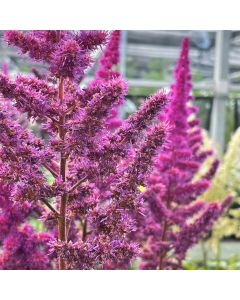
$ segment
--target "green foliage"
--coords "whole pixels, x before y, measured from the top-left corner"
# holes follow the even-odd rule
[[[240,158],[240,127],[234,134],[229,142],[227,150],[224,156],[221,160],[221,164],[212,182],[211,186],[202,198],[209,201],[222,200],[228,195],[232,195],[234,198],[234,202],[228,212],[218,220],[213,228],[212,233],[210,237],[207,242],[213,252],[218,260],[220,260],[220,242],[223,238],[235,236],[233,237],[240,238],[240,187]],[[205,133],[205,146],[211,144],[209,139]],[[209,159],[203,168],[207,168],[207,165],[210,165],[211,161]],[[200,170],[200,173],[204,171],[205,170]]]
[[[44,170],[44,175],[48,183],[51,185],[53,184],[55,180],[53,176],[50,172],[49,170],[48,172],[48,170],[44,168],[43,172]]]
[[[34,218],[31,218],[29,221],[29,222],[33,227],[36,231],[42,232],[46,230],[46,229],[42,221],[38,219]]]
[[[240,170],[240,127],[232,137],[230,141],[226,152],[221,162],[220,168],[218,170],[212,182],[211,188],[204,194],[204,199],[210,201],[219,200],[225,197],[230,194],[234,196],[235,202],[240,203],[240,192],[239,188]],[[205,140],[207,140],[207,136],[205,136]],[[209,140],[208,143],[209,145]]]
[[[237,256],[235,255],[234,255],[225,260],[219,260],[221,261],[215,260],[209,260],[207,261],[207,265],[204,265],[202,261],[198,260],[188,260],[184,262],[184,266],[183,264],[185,270],[240,270],[240,261],[239,261]]]
[[[161,81],[165,81],[170,78],[171,78],[172,69],[173,65],[173,61],[169,59],[165,58],[146,58],[136,59],[138,58],[132,56],[128,56],[127,59],[127,74],[126,74],[128,78],[139,78],[144,79]]]

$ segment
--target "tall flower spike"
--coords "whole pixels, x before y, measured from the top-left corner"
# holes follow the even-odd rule
[[[35,136],[35,131],[23,128],[17,118],[13,118],[5,106],[1,104],[0,121],[0,180],[8,183],[11,188],[8,195],[12,205],[18,209],[17,213],[26,213],[26,218],[32,216],[32,211],[28,214],[28,207],[34,207],[33,218],[40,218],[48,230],[49,235],[44,232],[36,233],[23,217],[19,222],[13,236],[9,235],[5,218],[1,229],[4,253],[0,261],[2,268],[24,268],[21,261],[26,260],[26,268],[96,269],[128,268],[138,253],[138,244],[131,237],[136,229],[136,216],[142,212],[142,201],[140,197],[139,184],[145,184],[146,178],[152,166],[153,158],[164,143],[167,129],[163,124],[152,124],[167,102],[167,96],[162,92],[158,92],[147,100],[139,110],[122,124],[120,128],[113,132],[107,128],[107,121],[112,108],[123,102],[127,91],[127,86],[123,79],[112,68],[117,62],[119,56],[117,50],[120,32],[116,31],[112,33],[101,62],[107,72],[112,75],[107,78],[96,78],[95,83],[84,88],[79,87],[79,82],[85,75],[85,71],[91,64],[91,53],[105,43],[107,32],[99,31],[31,31],[25,32],[11,31],[4,34],[8,43],[19,48],[20,52],[45,63],[46,73],[38,78],[20,75],[10,80],[7,75],[0,74],[0,91],[15,107],[19,114],[24,113],[29,121],[40,128],[41,133],[47,131],[44,139]],[[44,257],[49,248],[49,257]],[[14,257],[21,260],[19,265]],[[34,214],[37,206],[38,213]]]
[[[114,69],[118,64],[119,63],[120,55],[119,51],[120,45],[121,31],[117,30],[113,31],[112,31],[108,42],[105,50],[99,60],[99,67],[96,72],[96,81],[106,81],[120,76],[120,72],[119,71]],[[111,110],[110,116],[106,119],[106,123],[108,128],[111,129],[115,129],[122,125],[122,121],[120,117],[119,116],[119,111],[118,113],[119,108],[122,103],[120,101],[117,106],[116,104]]]
[[[117,77],[121,74],[119,73],[121,72],[111,69],[119,63],[120,54],[119,51],[120,43],[121,31],[117,30],[111,32],[111,34],[105,50],[99,61],[99,67],[96,73],[98,79],[107,80],[112,78]]]
[[[199,125],[199,120],[191,115],[196,112],[196,107],[189,103],[192,99],[191,92],[191,78],[189,66],[189,42],[186,37],[182,43],[180,56],[174,73],[175,81],[171,88],[169,95],[171,100],[160,118],[168,122],[171,127],[168,136],[167,148],[161,151],[155,162],[155,167],[147,182],[147,190],[143,194],[143,198],[145,205],[145,214],[146,218],[140,216],[138,221],[139,229],[137,236],[144,246],[141,253],[142,261],[140,268],[147,269],[163,269],[182,268],[182,261],[185,257],[187,250],[208,232],[216,219],[220,216],[231,201],[230,197],[224,203],[210,203],[197,200],[208,188],[218,166],[218,161],[215,161],[208,172],[197,181],[195,180],[195,176],[204,159],[211,154],[211,151],[201,152],[202,134]]]

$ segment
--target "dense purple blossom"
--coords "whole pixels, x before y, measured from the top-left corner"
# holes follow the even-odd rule
[[[75,34],[74,38],[78,43],[80,47],[86,50],[94,50],[103,45],[105,42],[107,38],[107,32],[102,30],[81,30]]]
[[[26,201],[20,203],[18,202],[11,201],[9,197],[10,191],[10,187],[1,183],[0,188],[0,243],[1,247],[0,258],[0,269],[30,269],[28,270],[37,269],[47,269],[51,268],[51,265],[47,250],[48,248],[47,244],[51,237],[50,233],[40,232],[36,232],[28,222],[31,217],[38,216],[42,211],[41,207],[37,204]]]
[[[195,222],[189,224],[185,223],[182,227],[180,232],[176,235],[176,239],[174,244],[176,256],[181,261],[184,257],[186,252],[190,247],[198,242],[200,238],[202,238],[211,228],[213,224],[217,219],[223,212],[225,208],[229,206],[232,201],[231,197],[227,197],[223,203],[219,203],[213,202],[205,206],[201,213],[195,221]]]
[[[97,72],[96,78],[87,86],[80,88],[79,84],[91,62],[91,53],[105,43],[108,33],[103,31],[31,31],[27,32],[11,31],[5,33],[5,38],[9,44],[18,47],[21,53],[29,55],[32,59],[44,61],[47,69],[44,76],[21,76],[11,79],[5,74],[0,74],[0,91],[19,113],[24,113],[29,121],[37,121],[42,130],[47,132],[46,140],[38,137],[29,129],[21,126],[18,118],[13,118],[5,105],[1,105],[0,118],[0,129],[1,159],[0,178],[11,186],[9,193],[9,199],[19,214],[26,204],[33,208],[36,204],[41,208],[39,217],[44,223],[50,235],[34,232],[31,226],[24,220],[12,236],[4,238],[4,254],[1,259],[4,268],[25,268],[13,259],[18,254],[27,261],[26,268],[33,269],[55,267],[62,269],[99,269],[128,268],[137,255],[139,249],[137,243],[128,239],[136,229],[135,215],[142,212],[142,201],[138,185],[143,183],[151,168],[153,159],[165,142],[168,129],[163,123],[153,124],[167,102],[167,96],[161,91],[148,98],[139,110],[114,131],[109,128],[107,121],[111,114],[113,108],[124,102],[124,98],[127,93],[127,85],[118,72],[113,71],[112,67],[117,64],[119,55],[118,51],[120,31],[112,32],[100,64],[110,75],[101,77],[104,72]],[[40,249],[47,249],[48,240],[50,248],[47,260]],[[52,178],[50,183],[46,177],[46,171],[50,172]]]
[[[208,203],[204,201],[198,200],[201,195],[209,186],[219,164],[218,160],[215,160],[207,173],[196,181],[195,176],[202,163],[213,151],[201,151],[202,137],[199,125],[199,120],[193,114],[198,110],[190,102],[193,98],[191,95],[191,77],[189,67],[189,59],[188,55],[189,47],[189,42],[186,37],[183,41],[179,60],[175,70],[175,82],[172,86],[169,95],[171,100],[165,110],[159,119],[167,121],[170,127],[168,134],[168,143],[156,159],[154,169],[147,181],[147,189],[142,195],[145,205],[144,217],[139,216],[139,231],[136,236],[142,243],[142,249],[141,253],[142,261],[140,268],[145,269],[171,269],[182,268],[182,261],[185,257],[187,250],[201,239],[211,228],[215,220],[220,216],[231,201],[230,197],[226,198],[222,203]]]
[[[19,75],[11,80],[6,72],[0,75],[0,91],[2,100],[0,107],[0,178],[1,182],[0,197],[0,269],[128,269],[139,254],[142,260],[141,269],[180,269],[187,250],[208,232],[215,221],[231,203],[231,197],[226,198],[222,203],[208,203],[198,199],[209,186],[220,162],[215,160],[209,170],[198,180],[194,179],[202,163],[213,151],[201,151],[202,138],[199,119],[191,116],[198,111],[191,103],[191,78],[189,69],[188,40],[183,41],[181,55],[175,71],[175,81],[169,94],[159,91],[147,98],[137,111],[125,120],[119,120],[118,107],[123,104],[128,91],[127,85],[116,68],[119,61],[120,31],[74,31],[40,30],[27,32],[7,31],[4,36],[9,45],[17,46],[21,53],[28,55],[31,59],[43,61],[46,67],[44,75],[34,70],[35,77]],[[94,80],[84,87],[78,86],[92,62],[92,52],[105,45]],[[45,135],[45,139],[38,136],[20,121],[23,114],[26,122],[36,122]],[[30,223],[32,219],[42,221],[47,232],[36,232]],[[141,186],[147,187],[144,192],[139,191]]]
[[[72,31],[64,31],[49,30],[45,31],[31,31],[27,32],[15,31],[6,31],[4,36],[9,45],[14,45],[20,49],[21,53],[29,55],[31,59],[40,60],[49,63],[50,68],[50,72],[58,78],[63,78],[67,77],[78,81],[83,76],[86,69],[91,64],[91,52],[103,44],[105,41],[107,33],[103,31],[81,31],[77,33]]]
[[[120,76],[120,72],[113,68],[118,65],[120,57],[120,53],[119,49],[120,47],[120,43],[121,31],[117,30],[111,32],[111,34],[105,50],[99,60],[99,67],[96,72],[96,82],[99,81],[106,81]],[[115,129],[121,126],[122,124],[122,120],[119,115],[119,107],[122,103],[120,100],[118,104],[117,104],[112,108],[109,116],[106,120],[106,124],[109,129]]]
[[[16,102],[15,106],[20,112],[24,113],[26,112],[31,117],[52,117],[56,116],[58,107],[54,105],[53,101],[56,97],[57,94],[53,87],[47,86],[46,82],[34,78],[28,77],[19,76],[13,81],[6,76],[2,74],[0,76],[0,84],[1,92],[5,98],[11,99],[14,98]]]
[[[51,71],[56,77],[61,78],[59,77],[74,79],[78,80],[80,78],[84,75],[84,71],[90,64],[91,60],[88,52],[82,49],[74,39],[70,39],[68,40],[63,40],[58,46],[52,57],[50,68]]]
[[[120,43],[121,31],[117,30],[116,30],[111,33],[111,34],[105,50],[102,56],[100,57],[99,62],[99,67],[97,71],[96,72],[96,78],[104,80],[103,79],[107,80],[115,77],[119,77],[120,76],[120,72],[116,70],[113,70],[113,67],[117,65],[119,62],[120,55],[119,51]]]
[[[23,54],[27,53],[31,58],[38,60],[42,60],[49,61],[51,54],[51,50],[52,50],[48,43],[45,43],[43,38],[39,37],[41,38],[36,37],[33,33],[24,33],[20,31],[14,31],[16,30],[12,31],[6,31],[4,37],[10,46],[11,45],[17,46]]]

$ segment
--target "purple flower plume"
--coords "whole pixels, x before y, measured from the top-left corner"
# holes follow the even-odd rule
[[[115,68],[119,59],[119,50],[120,32],[90,31],[39,31],[23,32],[19,31],[7,31],[4,36],[9,45],[18,47],[21,54],[27,55],[32,59],[44,62],[46,69],[43,77],[35,71],[36,77],[19,75],[11,80],[7,74],[0,74],[0,93],[17,113],[13,118],[13,113],[3,101],[0,106],[0,180],[10,187],[7,191],[7,205],[2,208],[0,220],[1,226],[0,232],[2,252],[0,256],[0,266],[4,269],[105,269],[128,268],[139,253],[138,243],[130,237],[136,230],[136,215],[142,212],[143,204],[138,186],[144,183],[152,167],[154,158],[163,146],[168,134],[168,126],[156,120],[167,103],[167,95],[163,92],[159,91],[148,99],[137,111],[114,130],[109,124],[113,112],[124,100],[127,93],[127,85]],[[105,43],[106,47],[100,61],[100,67],[93,82],[81,88],[79,84],[93,60],[92,52],[101,48]],[[46,138],[38,137],[32,130],[22,126],[19,116],[25,115],[26,122],[35,122]],[[46,232],[36,232],[29,223],[32,218],[42,220]]]
[[[44,62],[46,69],[43,76],[34,70],[35,77],[19,75],[11,80],[6,72],[0,75],[0,91],[1,95],[0,118],[0,269],[127,269],[138,255],[142,260],[140,269],[180,269],[188,249],[208,233],[214,222],[232,202],[229,196],[222,202],[208,203],[198,199],[209,186],[220,161],[215,160],[207,172],[197,181],[195,176],[204,160],[212,154],[212,150],[201,151],[202,139],[200,121],[194,115],[198,110],[192,103],[191,80],[188,55],[189,49],[188,39],[183,40],[180,57],[174,73],[175,81],[167,95],[162,91],[158,91],[144,102],[137,111],[125,120],[119,120],[118,108],[124,101],[129,88],[116,67],[119,61],[120,31],[76,31],[41,30],[28,32],[6,31],[4,37],[8,44],[17,47],[21,54],[28,55],[31,59]],[[99,67],[92,82],[86,86],[79,86],[93,60],[93,52],[107,44],[99,62]],[[43,133],[44,139],[25,125],[34,121]],[[44,229],[38,233],[31,224],[32,220],[41,222]],[[20,122],[23,115],[25,123]],[[146,187],[142,193],[141,186]]]
[[[202,138],[201,129],[199,126],[199,120],[193,115],[198,110],[190,102],[193,98],[191,94],[191,78],[189,66],[189,42],[186,37],[182,43],[180,56],[175,71],[175,81],[171,88],[169,95],[170,100],[164,111],[158,119],[164,120],[169,124],[170,128],[166,145],[155,160],[155,165],[153,170],[147,181],[146,191],[141,195],[145,205],[144,216],[139,216],[138,221],[138,230],[136,236],[138,240],[142,242],[142,249],[140,254],[142,261],[139,268],[146,269],[174,269],[182,268],[182,262],[185,257],[187,250],[199,241],[211,228],[215,220],[223,213],[225,208],[232,202],[230,196],[222,202],[210,203],[204,201],[198,200],[201,195],[210,185],[219,163],[216,159],[208,172],[199,179],[195,181],[195,176],[204,160],[213,153],[211,150],[205,151],[201,151]]]
[[[120,56],[119,50],[120,46],[121,31],[116,30],[111,32],[106,48],[99,60],[99,67],[96,72],[96,82],[103,81],[107,81],[120,76],[121,75],[119,71],[115,69],[119,62]],[[118,110],[123,101],[119,101],[119,103],[114,106],[111,110],[110,114],[106,120],[107,128],[114,130],[122,125],[122,120],[119,115]]]

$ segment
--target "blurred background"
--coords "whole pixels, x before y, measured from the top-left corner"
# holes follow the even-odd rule
[[[240,269],[240,182],[240,132],[239,128],[240,124],[240,31],[184,31],[180,30],[168,31],[162,30],[150,31],[130,30],[121,32],[120,59],[119,68],[129,84],[129,92],[126,103],[122,109],[121,113],[124,117],[132,113],[145,98],[160,88],[168,90],[173,80],[173,72],[179,53],[181,41],[185,36],[189,37],[191,46],[190,55],[193,80],[193,92],[196,103],[199,107],[199,116],[202,122],[202,126],[206,131],[206,144],[215,147],[217,154],[222,161],[222,166],[217,174],[212,187],[204,196],[209,201],[223,199],[225,195],[232,193],[235,197],[234,203],[227,215],[221,218],[214,228],[212,233],[203,241],[191,250],[184,266],[188,269]],[[8,47],[1,39],[0,44],[0,64],[9,71],[10,76],[20,73],[34,73],[36,68],[44,73],[44,65],[39,63],[30,61],[23,56],[19,56],[16,49]],[[87,81],[92,80],[96,65],[88,71]],[[101,50],[94,55],[100,56]],[[0,32],[1,37],[4,32]]]

